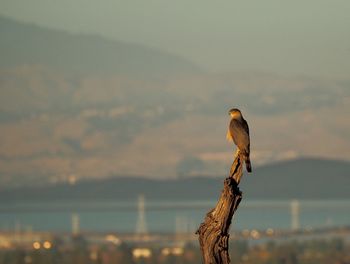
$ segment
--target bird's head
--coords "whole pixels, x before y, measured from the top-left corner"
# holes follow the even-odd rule
[[[229,110],[229,115],[233,118],[241,117],[242,115],[240,110],[236,108],[233,108]]]

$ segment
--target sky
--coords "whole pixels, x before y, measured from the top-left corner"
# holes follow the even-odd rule
[[[179,0],[173,1],[165,0],[129,1],[105,0],[27,0],[0,0],[0,14],[21,21],[30,22],[47,27],[61,29],[77,33],[92,33],[115,39],[143,44],[184,56],[210,71],[218,72],[225,71],[256,71],[269,72],[287,75],[320,76],[328,78],[347,78],[350,71],[350,0],[301,0],[287,1],[279,0],[219,1],[203,0]]]

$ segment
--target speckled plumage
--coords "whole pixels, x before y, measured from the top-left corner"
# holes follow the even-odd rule
[[[240,110],[235,108],[234,108],[229,111],[231,118],[231,119],[228,130],[227,137],[228,139],[233,141],[237,146],[246,163],[246,168],[248,172],[251,172],[250,153],[250,140],[248,123],[246,121],[243,117]]]

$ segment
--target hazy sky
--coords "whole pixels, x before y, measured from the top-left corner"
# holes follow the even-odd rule
[[[109,0],[0,0],[0,13],[19,20],[76,32],[95,33],[117,39],[145,44],[182,55],[192,60],[207,69],[216,71],[223,70],[228,71],[255,70],[288,74],[322,75],[333,77],[348,77],[350,70],[350,0],[295,0],[291,1],[275,0],[244,0],[239,1],[229,0],[175,0],[127,0],[123,1]]]

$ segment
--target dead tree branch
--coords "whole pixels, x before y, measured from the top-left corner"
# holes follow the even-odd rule
[[[239,205],[242,198],[242,194],[238,188],[238,184],[242,176],[243,169],[242,165],[243,161],[238,152],[231,167],[229,177],[225,179],[224,187],[219,200],[214,208],[208,212],[203,223],[199,227],[197,234],[199,234],[199,241],[202,253],[204,264],[230,264],[230,259],[228,251],[229,235],[229,230],[232,218]]]

